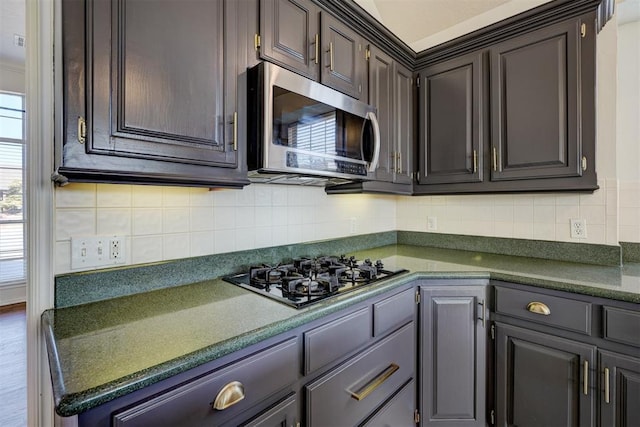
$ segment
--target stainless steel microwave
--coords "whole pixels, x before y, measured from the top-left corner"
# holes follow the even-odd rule
[[[247,160],[250,178],[270,176],[290,182],[294,176],[303,178],[298,183],[309,182],[318,177],[346,180],[369,180],[378,164],[380,148],[380,134],[375,108],[309,79],[270,63],[262,62],[247,72],[248,119],[247,140]]]

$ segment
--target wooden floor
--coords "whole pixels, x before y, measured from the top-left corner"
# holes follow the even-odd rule
[[[0,307],[0,427],[23,427],[27,426],[26,359],[26,313],[24,304],[5,307]]]

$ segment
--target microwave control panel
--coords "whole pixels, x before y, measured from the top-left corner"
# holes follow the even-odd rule
[[[353,175],[366,176],[367,174],[367,169],[365,164],[336,159],[328,157],[316,156],[310,154],[288,151],[286,163],[287,167],[301,169],[342,173]]]

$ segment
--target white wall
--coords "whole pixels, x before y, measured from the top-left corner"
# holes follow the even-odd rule
[[[618,67],[617,116],[617,160],[619,184],[619,222],[619,233],[621,241],[640,242],[640,0],[628,0],[618,5],[618,10],[620,14],[620,24],[618,28]]]
[[[0,90],[19,93],[25,93],[25,71],[24,66],[2,62],[0,62]]]

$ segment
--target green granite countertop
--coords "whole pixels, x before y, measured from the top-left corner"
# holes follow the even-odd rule
[[[636,303],[640,303],[640,264],[630,264],[623,267],[604,267],[583,264],[407,245],[390,245],[379,248],[354,252],[360,258],[382,259],[388,269],[409,269],[409,273],[332,298],[304,309],[298,310],[220,280],[216,279],[70,307],[48,310],[43,313],[42,322],[47,345],[57,414],[64,416],[72,416],[129,393],[263,340],[414,280],[425,278],[491,278]]]

